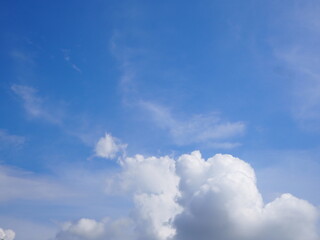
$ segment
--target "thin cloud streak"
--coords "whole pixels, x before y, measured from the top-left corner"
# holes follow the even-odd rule
[[[185,120],[180,120],[174,117],[172,113],[167,108],[150,102],[140,101],[140,106],[150,115],[152,120],[161,128],[167,130],[175,143],[179,145],[186,145],[194,143],[205,143],[217,148],[231,148],[239,146],[239,143],[227,142],[220,142],[223,140],[241,136],[245,133],[246,125],[242,122],[228,122],[221,119],[218,114],[197,115],[193,115]]]
[[[23,106],[28,115],[32,117],[33,118],[43,119],[51,123],[59,125],[62,121],[62,114],[58,112],[57,112],[56,108],[54,109],[49,109],[47,105],[46,107],[44,99],[39,96],[38,97],[37,91],[36,89],[29,86],[19,85],[15,84],[11,86],[11,89],[22,101]]]

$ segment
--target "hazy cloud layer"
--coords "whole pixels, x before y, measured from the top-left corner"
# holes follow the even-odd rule
[[[66,223],[64,228],[57,236],[56,240],[87,240],[92,239],[129,240],[213,240],[315,240],[319,238],[316,227],[318,215],[318,210],[305,200],[299,199],[287,193],[282,195],[269,203],[265,204],[257,187],[255,173],[251,166],[247,163],[230,155],[218,154],[206,160],[202,158],[199,151],[195,151],[190,154],[184,154],[175,160],[167,156],[158,158],[138,155],[120,160],[121,172],[110,180],[111,187],[131,197],[135,206],[127,218],[116,220],[105,219],[100,221],[85,218],[73,223]]]
[[[70,195],[67,190],[60,185],[55,182],[49,180],[44,177],[35,176],[31,173],[3,166],[0,165],[0,202],[4,202],[9,201],[15,199],[32,200],[47,199],[47,200],[60,198],[65,197]]]

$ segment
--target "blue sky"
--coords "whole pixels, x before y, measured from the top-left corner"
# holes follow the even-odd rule
[[[200,150],[205,159],[218,153],[231,154],[246,161],[255,169],[259,190],[267,203],[286,191],[316,206],[320,205],[319,185],[320,157],[320,99],[319,44],[320,4],[316,1],[151,1],[74,1],[1,1],[0,20],[1,31],[0,46],[1,81],[0,86],[0,174],[4,180],[0,187],[0,228],[16,230],[16,239],[35,239],[41,232],[50,239],[70,239],[56,234],[62,222],[75,221],[83,217],[98,219],[108,216],[117,217],[123,215],[133,204],[130,199],[105,193],[105,180],[119,170],[119,160],[110,160],[112,154],[99,154],[97,148],[98,140],[109,134],[119,148],[114,152],[122,158],[139,154],[158,157],[168,155],[175,159],[182,154]],[[21,237],[23,231],[28,237]]]

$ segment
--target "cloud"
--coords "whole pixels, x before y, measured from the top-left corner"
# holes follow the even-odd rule
[[[58,229],[57,226],[52,226],[52,221],[51,223],[50,221],[51,225],[47,223],[43,219],[38,222],[34,222],[34,220],[28,220],[24,218],[27,216],[17,217],[9,217],[2,213],[0,217],[0,225],[5,226],[6,226],[7,229],[9,225],[11,229],[14,229],[15,235],[15,240],[52,240],[52,236],[56,236],[55,235]],[[37,205],[37,210],[32,210],[35,211],[39,211],[39,205]],[[30,208],[30,204],[29,206],[25,208]],[[31,216],[34,217],[34,215]]]
[[[9,134],[6,130],[2,129],[0,129],[0,142],[1,144],[0,149],[4,146],[9,146],[7,145],[18,147],[22,145],[25,141],[25,137],[16,135]]]
[[[242,144],[235,142],[221,142],[221,140],[237,137],[243,135],[246,129],[246,124],[240,121],[234,122],[224,121],[219,114],[190,114],[187,118],[182,120],[177,118],[170,110],[165,107],[150,101],[145,100],[145,95],[149,96],[150,90],[143,89],[145,73],[148,73],[153,64],[147,65],[154,59],[154,55],[149,55],[150,51],[143,47],[137,47],[127,46],[123,40],[126,38],[126,33],[120,31],[116,31],[113,36],[110,42],[110,47],[113,54],[118,61],[121,74],[119,81],[119,85],[122,92],[123,101],[127,106],[134,107],[138,109],[143,109],[146,114],[146,118],[150,119],[159,127],[167,131],[176,145],[188,145],[194,143],[199,143],[209,145],[214,148],[227,149],[233,148]],[[140,61],[149,57],[151,61]],[[156,66],[159,66],[157,62]],[[152,91],[158,91],[158,89]]]
[[[139,104],[151,115],[152,120],[161,128],[167,130],[175,143],[181,145],[187,145],[193,143],[203,143],[210,144],[214,147],[219,148],[232,148],[238,146],[239,143],[227,143],[219,142],[222,140],[240,136],[244,134],[246,127],[243,122],[228,122],[221,119],[218,114],[194,115],[185,120],[180,120],[174,117],[172,113],[167,108],[150,102],[143,101]]]
[[[11,89],[20,99],[27,115],[33,119],[40,119],[55,126],[59,127],[67,134],[75,137],[81,140],[85,144],[91,146],[95,143],[96,139],[100,134],[104,127],[92,123],[91,118],[88,118],[85,114],[81,114],[75,113],[66,108],[66,105],[64,101],[52,101],[48,98],[39,96],[38,90],[30,86],[20,85],[15,84],[11,86]]]
[[[132,218],[136,226],[136,231],[139,239],[166,239],[174,235],[175,231],[170,223],[173,219],[175,215],[181,211],[181,209],[176,200],[179,195],[178,185],[179,179],[175,172],[175,161],[168,157],[145,157],[141,155],[137,155],[133,157],[127,157],[121,161],[122,171],[120,175],[113,181],[116,188],[132,195],[135,207],[132,213]]]
[[[24,108],[28,115],[34,118],[44,119],[45,120],[55,124],[60,124],[61,122],[61,113],[58,112],[48,108],[49,107],[44,105],[44,99],[38,96],[37,94],[37,90],[31,87],[27,86],[15,84],[11,86],[11,90],[18,96],[20,97],[23,103]]]
[[[71,222],[65,223],[61,232],[57,234],[56,239],[59,240],[103,240],[107,239],[120,240],[126,240],[133,239],[133,231],[128,233],[128,229],[133,228],[132,223],[130,219],[121,219],[114,221],[109,219],[105,219],[98,221],[91,219],[83,218],[78,221],[73,223]]]
[[[320,238],[317,232],[318,209],[306,201],[287,193],[266,204],[257,188],[255,172],[249,164],[242,160],[229,155],[217,154],[207,160],[203,159],[199,151],[195,151],[190,154],[184,154],[176,160],[167,156],[161,157],[145,157],[141,155],[123,158],[119,163],[122,169],[118,174],[112,177],[113,181],[109,182],[116,190],[131,197],[134,205],[126,220],[110,220],[97,221],[93,219],[82,219],[74,223],[68,223],[65,227],[57,236],[56,240],[87,240],[91,239],[130,240],[213,240],[316,240]],[[121,227],[121,238],[116,234]]]
[[[249,164],[230,155],[224,155],[218,154],[206,161],[203,160],[199,152],[194,152],[190,155],[184,155],[179,158],[177,164],[177,171],[179,176],[181,176],[180,189],[182,197],[179,201],[185,210],[175,218],[174,224],[177,230],[176,240],[200,239],[205,240],[209,239],[224,240],[242,239],[244,240],[255,239],[263,240],[272,239],[276,240],[319,239],[316,230],[317,209],[307,202],[303,200],[296,198],[289,194],[284,194],[279,198],[265,205],[256,185],[256,179],[254,171]]]
[[[5,230],[1,228],[0,229],[0,239],[3,240],[14,240],[15,236],[15,232],[13,230],[9,229]]]
[[[104,137],[100,138],[95,147],[95,150],[96,156],[104,158],[108,158],[111,159],[115,158],[117,154],[121,152],[123,153],[125,150],[127,145],[125,144],[121,144],[120,140],[106,133]]]

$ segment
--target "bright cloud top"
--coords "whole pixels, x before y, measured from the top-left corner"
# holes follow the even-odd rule
[[[184,154],[176,160],[167,156],[163,157],[146,157],[138,155],[121,159],[120,164],[122,168],[121,172],[112,179],[114,187],[131,197],[134,203],[134,207],[128,217],[120,220],[112,221],[108,218],[101,221],[83,218],[74,223],[67,223],[64,228],[57,236],[56,240],[87,240],[91,239],[130,240],[213,240],[315,240],[319,239],[316,227],[318,216],[317,209],[305,200],[299,199],[287,193],[267,204],[264,203],[262,197],[257,188],[255,173],[251,166],[247,163],[230,155],[217,154],[207,160],[203,159],[199,151],[195,151],[190,154]]]
[[[126,148],[126,144],[121,144],[120,140],[119,140],[111,135],[106,133],[104,137],[100,138],[96,145],[95,150],[96,156],[104,158],[112,159],[115,158],[118,153],[124,152],[125,148]]]
[[[3,240],[14,240],[15,236],[15,232],[10,229],[5,230],[1,228],[0,229],[0,239]]]

